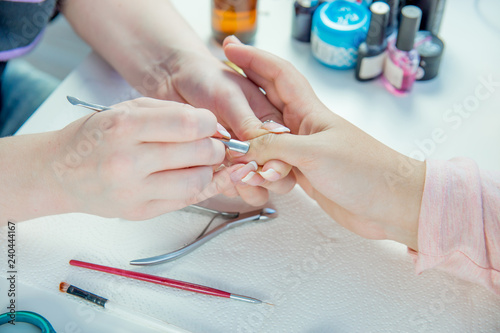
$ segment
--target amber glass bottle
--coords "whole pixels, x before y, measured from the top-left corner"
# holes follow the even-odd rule
[[[233,35],[237,36],[243,43],[250,44],[254,41],[257,25],[257,0],[212,0],[212,31],[214,37],[220,44],[226,36]]]

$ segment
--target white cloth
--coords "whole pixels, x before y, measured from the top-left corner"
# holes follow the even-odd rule
[[[76,214],[48,217],[17,224],[18,271],[21,282],[58,294],[59,282],[64,281],[194,332],[464,332],[496,332],[500,330],[500,298],[480,286],[459,280],[439,271],[427,271],[419,276],[415,275],[412,261],[404,246],[388,241],[371,241],[360,238],[335,223],[298,188],[285,196],[272,196],[270,205],[278,210],[279,217],[268,222],[254,222],[226,231],[190,254],[173,262],[147,267],[128,266],[130,260],[164,253],[175,249],[192,240],[209,221],[210,216],[185,210],[170,213],[148,221],[134,222]],[[70,258],[192,282],[268,301],[276,305],[258,305],[193,293],[70,266]],[[217,207],[234,210],[240,202],[233,200]],[[1,253],[6,253],[6,230],[1,230]]]

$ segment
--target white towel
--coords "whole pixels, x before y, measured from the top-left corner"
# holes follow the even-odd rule
[[[81,214],[53,216],[16,224],[19,281],[58,294],[59,282],[63,281],[104,296],[114,301],[195,332],[477,332],[498,332],[500,328],[500,299],[481,286],[461,281],[439,271],[428,271],[419,276],[415,275],[412,261],[404,246],[390,241],[366,240],[344,229],[329,218],[299,187],[284,196],[272,195],[269,205],[277,209],[280,217],[267,222],[253,222],[228,230],[189,254],[173,262],[147,267],[129,266],[129,260],[161,254],[176,249],[196,237],[210,219],[210,215],[202,214],[184,209],[142,222],[107,219]],[[74,259],[162,276],[204,285],[263,300],[276,305],[252,304],[170,288],[71,266],[67,262]],[[230,210],[249,208],[236,199],[218,199],[212,205]],[[6,228],[1,233],[2,268],[6,262]],[[87,317],[73,317],[76,322]]]

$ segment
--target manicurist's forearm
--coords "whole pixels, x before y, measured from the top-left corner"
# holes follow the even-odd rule
[[[110,63],[131,85],[147,91],[140,91],[151,96],[158,94],[155,87],[151,76],[160,75],[163,70],[168,71],[168,63],[174,61],[179,53],[192,52],[199,54],[211,54],[196,34],[177,12],[172,4],[167,0],[65,0],[62,10],[65,16],[76,31],[87,43]]]
[[[0,167],[0,225],[6,225],[8,221],[18,222],[42,216],[63,213],[71,211],[61,189],[61,184],[57,181],[54,169],[56,158],[55,152],[59,149],[54,131],[48,133],[10,137],[0,139],[0,154],[1,158]]]

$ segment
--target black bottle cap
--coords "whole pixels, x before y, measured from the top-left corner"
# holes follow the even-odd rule
[[[386,31],[386,37],[387,37],[392,34],[395,29],[396,29],[398,24],[397,19],[399,11],[399,0],[382,0],[385,2],[389,5],[390,9],[388,21]]]
[[[366,43],[369,45],[382,45],[385,39],[385,32],[389,16],[390,7],[387,3],[379,1],[380,2],[375,2],[370,6],[371,16],[370,24],[369,29],[367,34]]]
[[[297,0],[297,3],[301,6],[307,8],[313,7],[317,5],[319,0]]]
[[[409,5],[402,8],[401,13],[402,18],[400,24],[397,38],[396,47],[400,50],[405,51],[409,51],[413,49],[415,37],[420,24],[422,13],[421,9],[413,5]]]

